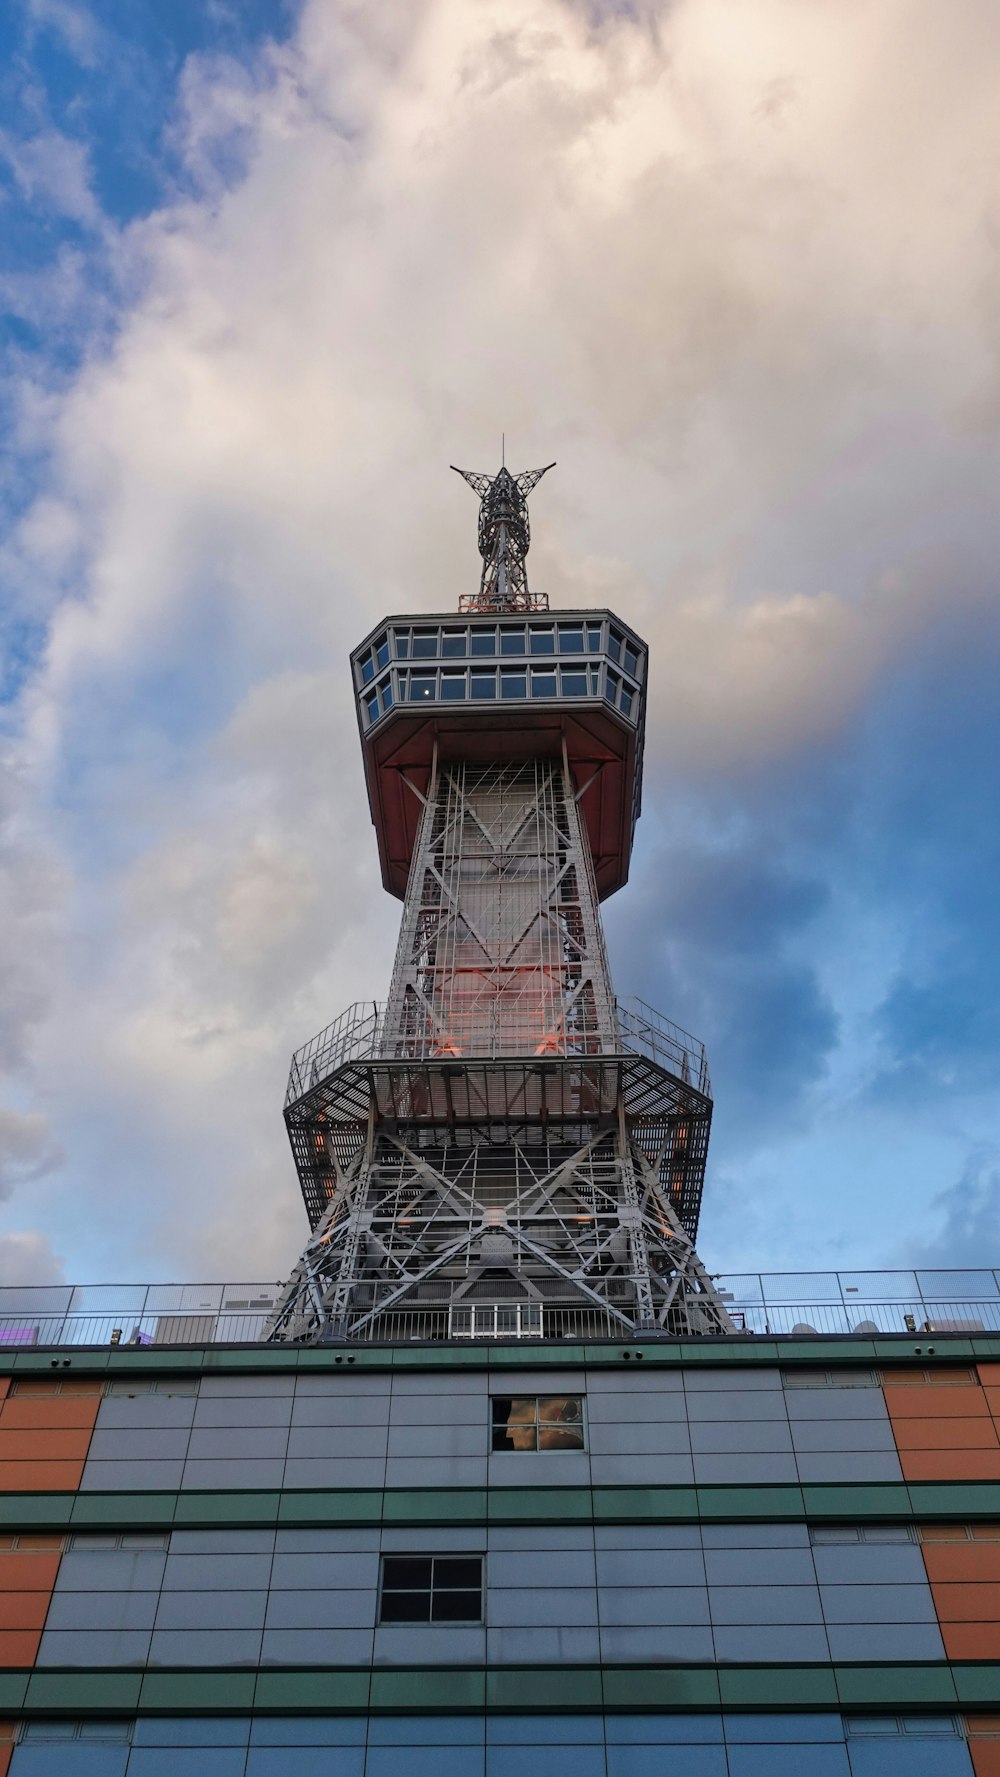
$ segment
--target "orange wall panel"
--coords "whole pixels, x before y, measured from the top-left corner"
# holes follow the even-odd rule
[[[918,1385],[893,1386],[886,1383],[882,1389],[891,1419],[955,1417],[959,1418],[987,1415],[989,1411],[984,1390],[975,1384],[961,1384],[948,1386]]]
[[[898,1453],[904,1478],[908,1481],[949,1481],[1000,1480],[1000,1449],[968,1450],[908,1450],[904,1448]]]
[[[13,1591],[0,1592],[0,1630],[42,1629],[50,1602],[50,1594],[36,1590],[23,1592]]]
[[[4,1631],[0,1629],[0,1667],[31,1667],[35,1661],[41,1637],[41,1630]]]
[[[1000,1543],[970,1542],[964,1541],[959,1543],[923,1543],[923,1554],[925,1566],[932,1588],[943,1582],[979,1584],[986,1582],[1000,1583]]]
[[[7,1431],[0,1425],[0,1462],[27,1460],[42,1461],[79,1459],[85,1460],[92,1433],[89,1429],[54,1430],[40,1429]]]
[[[75,1461],[0,1461],[0,1492],[62,1491],[78,1491],[84,1464],[82,1458]]]
[[[971,1583],[938,1582],[933,1585],[933,1597],[939,1622],[1000,1623],[1000,1583],[984,1581]]]
[[[0,1411],[0,1432],[40,1429],[62,1430],[77,1429],[93,1430],[100,1400],[81,1396],[56,1397],[45,1399],[16,1396],[7,1400]]]
[[[977,1365],[978,1374],[982,1384],[1000,1386],[1000,1362],[982,1362]]]
[[[978,1739],[971,1731],[968,1744],[975,1777],[1000,1777],[1000,1738]]]
[[[950,1622],[941,1624],[941,1633],[947,1659],[954,1661],[973,1661],[986,1660],[995,1661],[1000,1659],[1000,1624],[976,1622]]]
[[[961,1418],[935,1417],[926,1419],[906,1418],[893,1420],[893,1432],[898,1449],[995,1449],[1000,1447],[996,1426],[992,1418],[982,1416]]]

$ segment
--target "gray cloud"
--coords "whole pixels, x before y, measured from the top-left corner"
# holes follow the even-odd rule
[[[994,1155],[979,1153],[971,1156],[959,1178],[931,1201],[929,1218],[938,1224],[925,1240],[905,1242],[899,1262],[915,1268],[977,1268],[996,1260],[1000,1249],[1000,1171]]]

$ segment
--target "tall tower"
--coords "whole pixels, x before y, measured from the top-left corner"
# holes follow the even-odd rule
[[[387,617],[350,656],[368,789],[385,887],[404,904],[388,1000],[357,1003],[294,1055],[284,1112],[312,1233],[266,1330],[273,1341],[642,1336],[731,1331],[725,1307],[694,1250],[711,1115],[711,1089],[703,1045],[641,1002],[616,999],[607,963],[598,903],[625,884],[641,793],[648,649],[610,610],[549,611],[547,598],[527,589],[528,495],[546,470],[490,476],[458,470],[479,497],[480,591],[461,597],[457,614]]]

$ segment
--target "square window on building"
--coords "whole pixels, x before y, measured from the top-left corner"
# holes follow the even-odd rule
[[[532,670],[531,677],[531,694],[533,698],[541,698],[554,697],[556,693],[556,671]]]
[[[560,625],[558,633],[560,654],[578,654],[584,652],[584,633],[582,627],[572,627]]]
[[[436,674],[419,674],[414,672],[410,674],[409,687],[409,701],[422,702],[434,699],[436,692]]]
[[[411,648],[413,658],[436,656],[438,651],[438,633],[436,629],[413,629]]]
[[[523,628],[516,628],[500,627],[500,651],[502,655],[522,655],[526,652],[525,645],[525,632]]]
[[[472,629],[470,652],[474,657],[495,657],[497,650],[495,629],[485,629],[476,627]]]
[[[425,1555],[383,1555],[379,1623],[478,1622],[482,1621],[482,1556],[465,1554],[461,1556]]]
[[[561,688],[564,696],[588,696],[588,674],[585,668],[581,669],[573,669],[563,668],[561,672]]]
[[[553,628],[539,628],[534,626],[529,630],[530,640],[530,652],[534,655],[552,655],[555,651],[555,636]]]
[[[471,676],[471,696],[473,700],[495,700],[497,695],[497,680],[495,672],[485,673],[473,669]]]
[[[460,701],[465,700],[467,694],[466,689],[467,682],[465,673],[450,672],[444,671],[441,677],[441,698],[446,701]]]
[[[583,1397],[562,1395],[539,1397],[494,1397],[492,1404],[492,1447],[494,1451],[548,1451],[581,1450],[585,1449]]]
[[[503,699],[524,699],[527,695],[527,678],[525,672],[501,672],[501,695]]]
[[[443,630],[441,652],[444,657],[455,658],[464,658],[467,652],[467,630]]]

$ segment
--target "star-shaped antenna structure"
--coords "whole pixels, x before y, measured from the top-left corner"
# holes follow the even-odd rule
[[[541,468],[524,471],[515,475],[504,466],[493,477],[480,472],[463,470],[451,465],[480,498],[478,544],[483,563],[479,594],[462,596],[460,610],[493,611],[548,610],[548,595],[532,595],[528,588],[525,559],[530,545],[530,528],[527,504],[527,497],[540,480],[555,464],[551,463]]]

